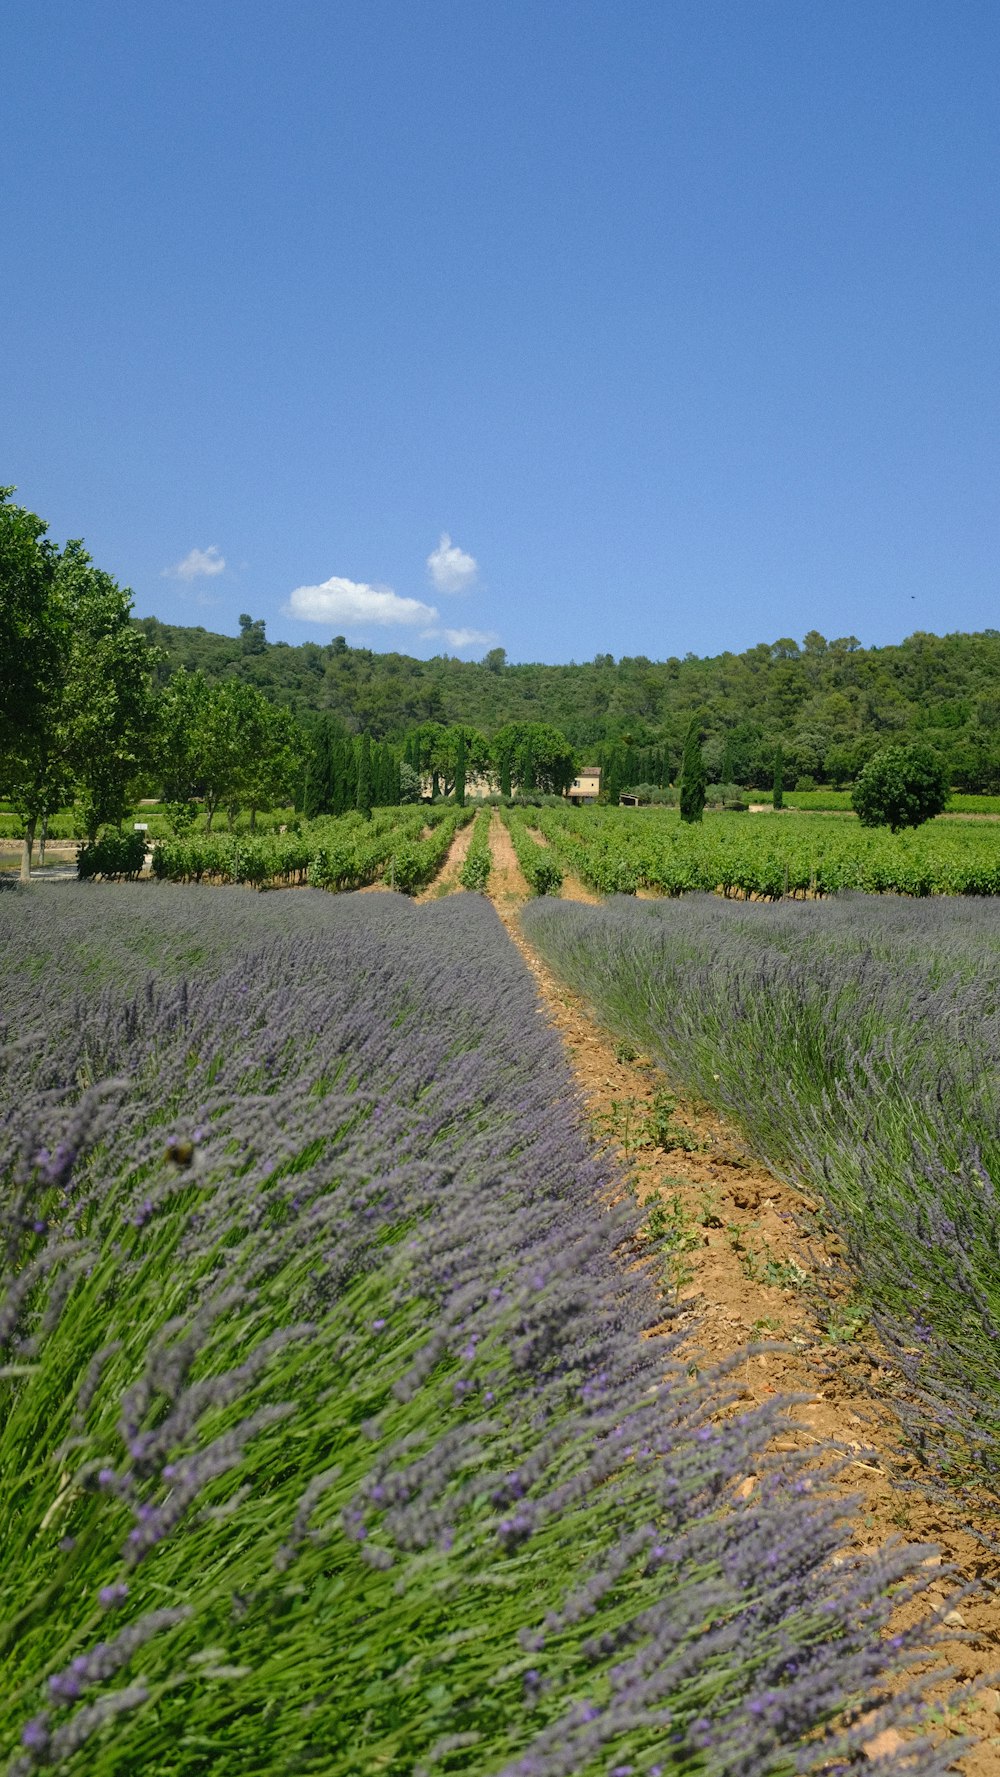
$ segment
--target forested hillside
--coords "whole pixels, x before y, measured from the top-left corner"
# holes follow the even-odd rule
[[[238,638],[141,619],[140,628],[163,650],[162,677],[180,666],[201,669],[209,680],[238,677],[302,716],[326,710],[352,731],[396,739],[423,722],[467,725],[490,734],[508,721],[545,721],[561,729],[573,746],[603,756],[610,744],[629,739],[639,746],[662,744],[675,770],[692,714],[703,717],[707,771],[716,780],[768,784],[778,743],[783,747],[787,782],[809,776],[831,783],[848,782],[874,749],[901,735],[929,741],[946,759],[957,788],[1000,791],[1000,630],[940,637],[918,632],[897,646],[866,649],[853,636],[829,641],[817,633],[707,658],[598,657],[580,665],[509,664],[499,648],[477,664],[442,656],[427,661],[348,646],[341,636],[326,645],[268,643],[262,622],[245,618]]]

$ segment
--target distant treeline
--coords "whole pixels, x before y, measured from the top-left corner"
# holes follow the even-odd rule
[[[676,782],[685,734],[694,715],[702,719],[705,765],[712,781],[770,785],[777,746],[783,747],[785,782],[850,783],[873,752],[898,739],[923,740],[942,756],[956,789],[1000,792],[1000,630],[940,637],[919,632],[897,646],[866,650],[853,635],[829,641],[813,630],[800,643],[790,638],[708,658],[595,657],[594,661],[564,665],[511,664],[497,647],[476,664],[440,655],[428,661],[348,646],[342,636],[325,645],[268,643],[263,621],[245,616],[236,639],[144,618],[138,625],[161,651],[160,678],[180,666],[201,671],[209,682],[236,679],[258,688],[270,699],[292,711],[306,728],[322,712],[339,722],[344,732],[403,744],[409,732],[430,723],[492,735],[506,724],[543,721],[563,733],[581,763],[602,763],[624,784]]]

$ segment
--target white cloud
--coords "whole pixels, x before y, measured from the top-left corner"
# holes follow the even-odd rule
[[[332,577],[319,585],[299,587],[292,592],[286,610],[289,615],[307,621],[349,627],[415,625],[437,622],[437,609],[416,599],[401,597],[386,587],[375,587],[340,577]]]
[[[446,628],[442,633],[451,647],[458,649],[473,645],[494,645],[499,639],[495,632],[485,632],[470,628]]]
[[[217,546],[212,544],[205,550],[193,548],[184,559],[171,568],[164,569],[161,577],[175,578],[188,582],[200,577],[213,577],[225,571],[226,563]]]
[[[427,557],[427,566],[435,588],[446,595],[467,591],[474,583],[478,572],[478,565],[475,559],[452,542],[448,532],[442,532],[437,549]]]

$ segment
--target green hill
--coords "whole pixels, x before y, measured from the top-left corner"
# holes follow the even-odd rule
[[[789,638],[707,658],[598,657],[582,664],[508,663],[501,649],[474,663],[439,655],[429,660],[351,647],[340,637],[326,645],[269,643],[262,622],[246,622],[236,638],[144,619],[138,625],[165,651],[164,676],[177,667],[199,668],[212,680],[238,676],[302,716],[329,711],[355,732],[367,729],[374,737],[398,737],[420,722],[463,723],[490,733],[508,721],[545,720],[559,727],[575,747],[597,751],[629,738],[638,746],[661,743],[678,759],[687,725],[695,712],[703,714],[709,774],[739,781],[768,782],[776,740],[784,746],[788,783],[809,775],[826,782],[847,781],[875,747],[905,736],[927,740],[947,758],[957,788],[1000,791],[1000,630],[939,637],[919,631],[896,646],[865,649],[853,636],[830,641],[811,631],[800,644]]]

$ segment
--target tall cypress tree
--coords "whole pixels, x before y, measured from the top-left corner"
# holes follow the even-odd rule
[[[780,810],[783,806],[783,746],[779,743],[776,749],[774,763],[773,788],[773,809]]]
[[[689,727],[684,746],[681,774],[680,795],[680,813],[682,821],[696,823],[702,821],[706,797],[707,775],[700,743],[700,723],[695,717]]]
[[[457,743],[454,785],[454,796],[456,804],[461,807],[465,806],[466,783],[466,765],[467,761],[465,733],[460,729]]]
[[[366,816],[370,816],[373,800],[371,747],[370,734],[366,731],[361,736],[358,750],[357,773],[357,784],[355,800],[355,807]]]
[[[622,791],[626,787],[623,772],[623,758],[619,749],[615,748],[607,756],[603,764],[601,782],[602,798],[610,806],[618,806]]]

